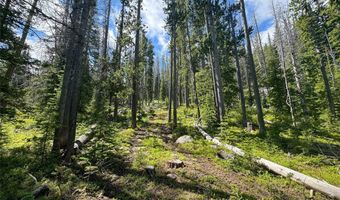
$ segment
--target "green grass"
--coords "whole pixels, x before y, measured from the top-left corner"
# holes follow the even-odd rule
[[[2,135],[0,140],[4,140],[0,143],[3,143],[3,148],[8,149],[13,149],[22,147],[27,146],[31,146],[34,138],[40,137],[42,136],[42,132],[38,129],[35,127],[36,123],[36,121],[31,117],[30,116],[18,111],[16,117],[16,118],[11,121],[6,121],[2,126]]]
[[[335,145],[339,145],[340,142],[335,139],[331,139],[322,134],[318,135],[317,134],[311,135],[302,133],[298,136],[294,135],[294,130],[289,129],[283,130],[275,130],[275,127],[268,126],[268,133],[269,137],[266,139],[259,138],[256,131],[250,133],[245,131],[239,127],[227,125],[223,127],[221,135],[223,142],[234,145],[242,149],[251,155],[261,157],[298,171],[305,174],[328,182],[337,186],[340,186],[340,164],[339,160],[335,158],[328,152],[331,155],[324,155],[320,149],[316,146],[319,144],[332,147],[335,152],[335,156],[339,152]],[[237,121],[235,115],[234,118],[227,120],[233,122]],[[332,132],[333,136],[339,136],[340,134]],[[279,132],[278,133],[273,134],[273,132]]]
[[[165,144],[161,139],[154,137],[151,137],[144,139],[141,144],[140,148],[136,156],[136,159],[133,164],[133,167],[138,168],[144,167],[149,165],[156,166],[156,167],[161,166],[167,163],[167,161],[174,159],[178,159],[185,160],[185,158],[182,154],[174,152],[167,148]]]

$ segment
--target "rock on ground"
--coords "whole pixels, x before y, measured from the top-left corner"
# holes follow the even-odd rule
[[[185,136],[182,136],[177,139],[175,143],[178,144],[182,144],[190,142],[194,141],[193,140],[193,138],[192,137],[188,135],[183,135]]]

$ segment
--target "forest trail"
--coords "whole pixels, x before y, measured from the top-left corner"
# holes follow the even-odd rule
[[[94,181],[99,187],[97,191],[83,192],[71,196],[75,199],[109,199],[113,198],[118,199],[259,199],[263,198],[274,199],[296,199],[307,198],[309,191],[303,187],[288,180],[268,173],[255,166],[242,166],[242,162],[237,158],[225,161],[218,158],[215,154],[221,149],[203,140],[196,132],[192,133],[195,141],[187,144],[178,145],[175,142],[179,134],[171,131],[166,124],[166,113],[164,110],[149,118],[148,122],[144,124],[126,139],[129,139],[121,146],[116,146],[113,148],[122,150],[122,154],[111,155],[113,158],[106,158],[107,163],[115,162],[106,166],[101,166],[100,175],[95,175]],[[184,162],[184,166],[176,169],[170,167],[168,162],[174,159],[179,159]],[[144,168],[151,165],[155,168],[155,175],[150,176]],[[252,173],[245,173],[241,170],[236,169],[241,167],[251,168]],[[268,180],[260,180],[264,173]],[[323,199],[323,196],[318,196],[318,199]],[[203,153],[199,151],[205,151],[209,153]],[[284,180],[285,184],[279,184]]]

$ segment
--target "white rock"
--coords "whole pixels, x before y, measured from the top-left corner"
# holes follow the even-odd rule
[[[182,144],[190,142],[194,141],[193,140],[193,138],[192,137],[188,135],[183,135],[185,136],[182,136],[177,139],[175,143],[178,144]]]

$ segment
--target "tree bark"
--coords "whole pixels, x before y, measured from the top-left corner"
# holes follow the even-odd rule
[[[220,58],[217,45],[217,38],[215,21],[212,10],[211,5],[212,4],[210,0],[209,0],[207,4],[206,13],[207,23],[206,21],[208,31],[211,35],[212,49],[210,53],[211,53],[212,69],[214,76],[214,82],[216,93],[216,99],[217,109],[218,119],[217,117],[218,122],[222,122],[223,118],[225,112],[224,101],[223,87],[221,77]]]
[[[172,108],[173,92],[173,53],[171,49],[170,56],[170,73],[169,94],[169,98],[168,115],[168,123],[171,123],[172,119]],[[172,37],[171,42],[172,40],[171,45],[173,45],[173,39]]]
[[[267,82],[268,78],[267,65],[266,57],[265,56],[263,47],[262,43],[262,39],[261,39],[259,30],[258,25],[255,14],[254,15],[254,19],[256,30],[257,40],[258,38],[259,44],[261,57],[259,57],[259,62],[262,63],[263,68],[265,73],[264,72],[265,76],[265,86],[268,92],[268,86]]]
[[[295,119],[294,108],[292,103],[290,91],[289,86],[288,79],[286,71],[286,67],[285,54],[282,36],[281,28],[279,24],[278,18],[275,8],[273,3],[273,10],[276,27],[275,26],[278,37],[278,45],[281,62],[280,61],[282,69],[285,82],[286,93],[287,95],[286,103],[288,106],[290,110],[291,117],[293,124],[293,126],[296,126]]]
[[[241,106],[242,112],[242,123],[243,127],[246,127],[247,125],[247,118],[245,102],[243,87],[241,72],[237,47],[237,43],[235,31],[233,23],[229,26],[231,27],[231,31],[233,42],[233,49],[232,49],[234,56],[236,66],[237,70],[237,77],[239,93]],[[232,22],[235,20],[233,19],[231,19]]]
[[[287,31],[287,37],[288,35],[287,41],[290,49],[290,53],[291,61],[293,69],[295,82],[296,86],[300,99],[301,106],[303,111],[304,115],[308,115],[306,114],[308,113],[307,108],[304,93],[303,94],[301,83],[299,76],[297,62],[295,51],[295,47],[296,48],[294,44],[296,36],[295,37],[294,31],[292,31],[290,30],[295,28],[291,26],[293,25],[289,23],[289,20],[288,15],[287,17],[283,17],[284,22],[286,31]]]
[[[189,95],[190,97],[189,92],[189,70],[186,70],[185,81],[185,100],[186,108],[189,108],[190,107],[190,103],[189,98],[190,100]]]
[[[193,80],[193,88],[195,97],[195,102],[197,109],[197,118],[200,119],[201,117],[199,101],[198,96],[196,82],[196,68],[192,63],[191,43],[191,41],[189,29],[189,24],[187,21],[186,28],[186,33],[188,42],[188,55],[189,65],[192,72]]]
[[[66,149],[65,161],[69,162],[73,153],[73,149],[76,129],[77,112],[79,101],[79,93],[83,68],[81,64],[83,57],[83,51],[86,41],[86,37],[88,30],[89,22],[88,24],[90,10],[93,5],[93,1],[91,0],[79,1],[81,0],[75,0],[73,3],[73,14],[71,18],[71,28],[74,32],[70,36],[70,42],[67,47],[66,61],[65,72],[63,82],[62,91],[59,103],[59,118],[58,125],[55,131],[53,146],[52,151],[59,154],[60,147]]]
[[[132,87],[133,91],[132,96],[132,107],[131,111],[132,117],[132,128],[136,128],[137,126],[137,121],[136,116],[137,118],[138,97],[138,93],[137,89],[138,89],[137,83],[138,85],[137,74],[139,66],[139,46],[141,22],[141,1],[143,0],[138,0],[137,13],[137,26],[135,42],[135,56],[133,73],[132,80]]]
[[[96,94],[96,112],[98,113],[103,112],[104,109],[105,97],[107,97],[106,92],[104,86],[107,80],[108,68],[107,46],[108,40],[108,35],[110,18],[111,8],[111,0],[107,0],[106,11],[104,21],[104,31],[102,41],[102,49],[100,61],[101,68],[100,77],[100,83],[98,86],[98,90]]]
[[[245,7],[244,0],[240,0],[241,10],[243,21],[245,37],[246,37],[247,57],[248,65],[250,69],[251,74],[253,83],[253,87],[256,104],[258,121],[259,127],[259,131],[260,135],[265,136],[266,133],[264,120],[263,117],[262,105],[259,91],[258,86],[256,71],[254,62],[253,57],[252,50],[249,33],[247,21],[247,19]]]
[[[177,85],[178,81],[177,74],[176,57],[177,59],[176,52],[177,51],[176,44],[177,41],[176,25],[175,19],[173,19],[174,21],[172,27],[173,41],[173,45],[172,49],[173,53],[173,67],[174,83],[173,99],[173,127],[175,128],[177,125]],[[173,0],[173,5],[174,3],[172,10],[173,8],[172,12],[175,13],[176,11],[176,5],[177,5],[175,0]]]
[[[321,54],[320,63],[320,68],[322,75],[322,76],[324,83],[326,94],[328,102],[329,109],[331,114],[331,118],[335,119],[336,118],[336,114],[335,107],[332,95],[331,89],[328,78],[326,70],[324,58],[323,58]]]

